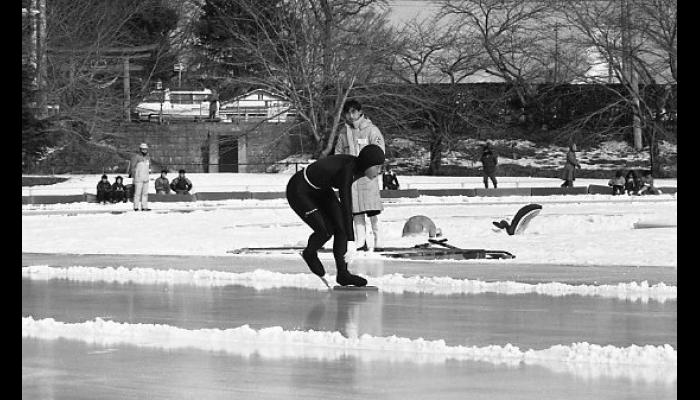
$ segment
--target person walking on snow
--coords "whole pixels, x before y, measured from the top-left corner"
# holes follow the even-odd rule
[[[380,229],[379,228],[378,214],[383,210],[380,195],[379,181],[376,177],[370,178],[363,176],[352,184],[352,200],[353,224],[358,250],[368,250],[365,214],[369,217],[374,238],[374,248],[378,247]],[[383,136],[378,128],[363,114],[360,103],[355,100],[348,100],[343,107],[343,115],[346,121],[345,132],[340,133],[335,149],[335,154],[345,154],[357,156],[364,147],[371,144],[377,145],[385,153],[385,144]]]
[[[493,188],[497,188],[496,170],[497,162],[497,156],[493,153],[491,144],[487,142],[484,147],[480,161],[482,162],[483,168],[483,181],[485,186],[488,190],[488,179],[490,178],[493,184]]]
[[[383,181],[383,190],[398,190],[400,187],[397,177],[396,173],[391,169],[390,165],[387,164],[384,171],[382,175]]]
[[[291,177],[286,188],[286,196],[291,209],[314,231],[309,237],[307,246],[302,252],[302,257],[312,272],[324,280],[325,270],[318,256],[319,249],[333,236],[333,253],[337,271],[336,282],[340,285],[366,286],[367,282],[364,278],[350,273],[347,266],[355,251],[355,238],[352,222],[353,197],[351,193],[352,183],[363,177],[375,179],[385,159],[384,152],[379,146],[370,144],[364,147],[357,156],[347,155],[332,155],[314,162]],[[339,197],[335,193],[333,188],[339,189]]]
[[[139,147],[140,153],[133,156],[129,165],[129,175],[133,178],[134,190],[135,188],[133,201],[134,203],[134,210],[151,211],[148,207],[148,187],[150,168],[150,158],[148,154],[148,146],[146,143],[142,143]]]
[[[564,188],[569,187],[573,187],[573,182],[575,179],[575,168],[581,169],[581,166],[577,160],[575,152],[577,151],[576,143],[572,143],[570,146],[566,156],[566,163],[564,167],[563,172],[562,178],[565,182],[560,186]]]

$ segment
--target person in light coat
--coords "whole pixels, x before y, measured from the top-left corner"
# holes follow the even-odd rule
[[[129,165],[129,173],[133,180],[134,187],[135,189],[133,201],[135,211],[151,211],[148,207],[148,187],[150,168],[150,157],[148,154],[148,146],[145,142],[140,145],[140,153],[133,156]]]
[[[365,214],[369,217],[374,238],[374,248],[378,247],[380,233],[378,215],[383,209],[380,196],[379,178],[372,178],[362,177],[353,183],[351,191],[353,211],[353,223],[356,240],[355,244],[358,250],[368,250],[366,221]],[[344,104],[343,115],[346,121],[345,131],[340,133],[335,149],[335,154],[346,154],[357,156],[364,147],[370,144],[375,144],[385,151],[385,141],[380,131],[363,113],[359,102],[355,100],[349,100]]]

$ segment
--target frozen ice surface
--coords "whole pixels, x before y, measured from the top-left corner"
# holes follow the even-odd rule
[[[598,376],[593,368],[590,375],[573,375],[564,367],[559,371],[536,365],[509,366],[475,361],[451,361],[440,364],[399,363],[377,360],[369,362],[353,357],[322,361],[304,358],[281,359],[277,360],[187,349],[166,351],[125,345],[105,347],[77,341],[22,339],[23,367],[22,391],[25,398],[67,398],[81,400],[138,398],[159,399],[350,399],[456,399],[497,400],[530,399],[552,400],[615,399],[677,399],[676,383],[653,383],[612,376]]]
[[[23,393],[89,393],[97,398],[141,397],[186,398],[185,392],[199,398],[223,398],[256,388],[260,398],[273,398],[286,390],[295,398],[323,396],[332,398],[341,381],[345,392],[336,396],[368,394],[371,389],[387,398],[426,398],[434,394],[435,386],[441,383],[440,398],[456,398],[466,393],[481,398],[560,398],[570,390],[573,397],[594,393],[599,398],[616,398],[625,391],[637,398],[672,398],[675,394],[676,302],[646,303],[590,297],[569,297],[563,300],[535,294],[505,296],[497,294],[439,296],[415,294],[337,293],[294,288],[261,290],[241,286],[207,287],[173,284],[134,284],[60,280],[38,281],[23,279]],[[115,389],[108,392],[86,388],[84,382],[94,380]],[[269,379],[285,371],[290,376],[304,375],[301,381]],[[190,377],[178,382],[169,382],[170,372]],[[226,329],[244,332],[227,338]],[[232,372],[253,369],[260,374]],[[261,331],[268,335],[267,339],[254,336]],[[173,395],[175,388],[181,388],[181,394]]]

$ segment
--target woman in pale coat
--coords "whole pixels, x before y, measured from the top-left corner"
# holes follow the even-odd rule
[[[378,247],[379,239],[379,233],[378,214],[384,209],[381,202],[379,181],[376,177],[372,179],[362,177],[353,183],[351,191],[352,192],[353,220],[356,241],[355,243],[358,250],[367,250],[365,213],[369,217],[374,238],[374,247]],[[362,149],[369,144],[375,144],[385,151],[384,139],[380,131],[362,112],[360,103],[355,100],[348,100],[343,107],[343,114],[346,121],[345,132],[340,133],[335,149],[335,154],[348,154],[357,156]]]

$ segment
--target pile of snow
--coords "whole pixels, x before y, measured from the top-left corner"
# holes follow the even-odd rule
[[[378,286],[383,293],[419,293],[435,295],[473,294],[492,293],[508,295],[518,295],[532,293],[556,297],[574,295],[613,298],[623,300],[647,302],[651,300],[662,302],[677,299],[677,287],[661,283],[650,286],[647,281],[626,283],[620,283],[616,285],[572,285],[555,282],[534,284],[521,283],[510,281],[488,282],[478,280],[438,277],[405,276],[397,273],[373,277],[369,277],[369,284]],[[314,290],[327,290],[314,274],[282,273],[257,269],[251,272],[237,273],[208,270],[160,270],[151,268],[97,267],[74,266],[68,267],[30,266],[22,268],[22,277],[34,280],[64,279],[77,281],[131,283],[142,284],[181,284],[210,287],[215,286],[237,285],[262,290],[291,287]],[[329,282],[335,282],[335,276],[327,275]]]
[[[541,350],[530,349],[523,351],[513,345],[467,346],[449,346],[442,340],[414,339],[394,336],[382,337],[365,334],[358,337],[345,337],[339,332],[285,330],[278,326],[256,330],[247,325],[229,329],[200,329],[190,330],[162,324],[140,324],[122,323],[99,318],[78,323],[66,323],[49,318],[36,320],[31,316],[22,318],[22,337],[48,340],[67,339],[105,347],[120,345],[127,345],[169,351],[181,349],[194,349],[213,352],[223,352],[249,358],[255,356],[269,359],[308,358],[326,361],[353,357],[364,362],[383,361],[422,364],[434,364],[455,361],[480,361],[516,367],[520,364],[562,368],[562,364],[571,365],[570,372],[598,370],[613,371],[618,376],[671,383],[676,382],[677,352],[671,345],[655,346],[650,345],[642,346],[632,345],[628,347],[602,346],[585,342],[554,346]]]

